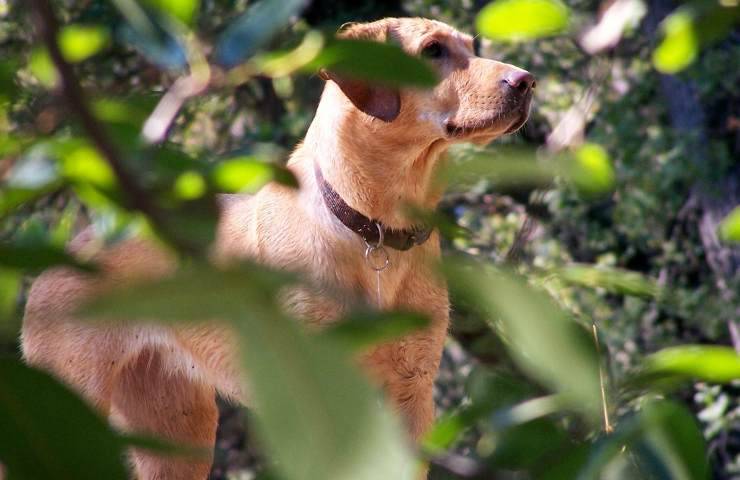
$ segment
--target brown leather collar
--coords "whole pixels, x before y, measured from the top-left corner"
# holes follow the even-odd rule
[[[325,179],[318,165],[315,168],[317,181],[325,203],[331,212],[348,228],[359,235],[367,244],[375,246],[379,244],[381,229],[383,233],[383,245],[402,251],[408,250],[414,246],[423,244],[430,236],[433,228],[424,226],[415,226],[410,230],[397,230],[386,227],[380,221],[372,220],[349,206]]]

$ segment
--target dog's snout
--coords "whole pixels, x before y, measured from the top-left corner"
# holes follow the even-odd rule
[[[502,81],[508,85],[508,86],[523,93],[535,88],[536,84],[534,76],[530,73],[524,70],[516,70],[512,70],[506,73]]]

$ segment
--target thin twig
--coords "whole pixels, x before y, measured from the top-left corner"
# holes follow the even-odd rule
[[[87,103],[82,89],[70,64],[65,60],[57,42],[59,30],[59,24],[49,0],[30,0],[40,38],[44,43],[61,79],[61,93],[72,111],[79,119],[84,130],[110,166],[116,177],[129,207],[146,215],[156,227],[166,233],[166,223],[164,214],[150,199],[147,191],[138,184],[134,176],[129,173],[117,149],[108,137],[100,123],[93,115]],[[187,253],[195,253],[195,248],[183,239],[167,238],[180,250]]]
[[[606,377],[601,360],[601,352],[596,323],[592,323],[592,331],[598,359],[599,372],[600,390],[602,404],[603,422],[604,433],[609,434],[613,432],[613,428],[610,422],[607,398],[606,393]]]

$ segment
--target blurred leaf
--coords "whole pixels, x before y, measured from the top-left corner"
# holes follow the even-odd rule
[[[351,77],[389,86],[405,86],[432,87],[439,81],[435,72],[423,59],[410,56],[396,45],[362,40],[356,40],[334,39],[329,42],[315,59],[309,63],[307,69],[313,71],[323,68]]]
[[[94,413],[82,400],[47,374],[32,369],[15,360],[0,357],[0,432],[0,455],[10,478],[29,479],[118,479],[125,480],[128,476],[123,464],[125,446],[104,420]]]
[[[18,207],[23,204],[34,200],[55,190],[61,185],[57,182],[45,185],[38,188],[4,188],[0,189],[0,218],[5,217],[11,213]]]
[[[61,172],[62,176],[72,183],[85,184],[90,184],[102,190],[111,190],[115,188],[116,182],[116,178],[109,165],[96,149],[85,142],[70,141],[58,144],[57,153],[61,154]]]
[[[653,299],[661,296],[661,290],[656,281],[636,272],[620,269],[580,264],[572,264],[556,270],[558,277],[569,283],[594,288],[602,288],[610,292],[615,293]]]
[[[631,464],[636,464],[641,475],[651,479],[680,480],[707,480],[709,476],[709,469],[706,458],[706,450],[702,434],[692,414],[682,405],[667,401],[654,401],[644,404],[641,411],[619,421],[615,432],[600,439],[593,448],[587,461],[575,480],[600,480],[605,477],[604,473],[627,458]]]
[[[366,311],[353,313],[328,329],[322,334],[353,350],[360,350],[377,344],[395,339],[428,326],[429,322],[428,318],[420,314],[409,312],[389,312]]]
[[[235,67],[253,55],[280,29],[288,23],[291,17],[299,13],[308,2],[305,0],[262,0],[250,6],[248,10],[231,24],[222,35],[217,44],[214,56],[215,62],[227,69]]]
[[[571,155],[566,156],[562,167],[566,176],[576,187],[581,192],[587,195],[594,195],[611,191],[614,185],[615,175],[609,156],[605,149],[598,144],[590,143],[586,143],[581,146]]]
[[[433,453],[437,453],[452,447],[462,434],[487,417],[495,410],[524,400],[526,396],[534,394],[534,390],[525,384],[523,380],[502,372],[495,372],[479,365],[471,372],[466,385],[466,391],[470,399],[470,403],[451,413],[442,416],[424,438],[423,445],[425,449]]]
[[[440,172],[441,180],[456,190],[464,190],[477,184],[481,179],[485,179],[493,183],[496,188],[527,186],[535,187],[548,185],[554,178],[555,172],[550,163],[537,161],[535,150],[531,149],[515,148],[502,146],[495,149],[485,150],[462,151],[458,152],[453,161],[448,162]]]
[[[254,60],[257,70],[262,74],[273,77],[282,77],[304,68],[319,55],[325,43],[323,35],[317,31],[311,30],[305,36],[301,43],[295,48],[286,52],[270,52],[257,56]]]
[[[662,24],[663,38],[653,53],[653,63],[656,69],[662,73],[671,74],[681,71],[693,62],[699,52],[699,43],[698,36],[695,30],[692,15],[685,11],[679,10],[666,17]]]
[[[194,251],[203,252],[213,243],[219,218],[218,206],[213,196],[206,196],[195,199],[181,201],[174,205],[164,207],[164,229],[157,232],[165,239],[177,238],[181,243],[185,243]]]
[[[17,271],[0,268],[0,324],[12,315],[16,308],[18,298],[19,290],[21,286],[21,274]],[[0,333],[2,329],[0,326]]]
[[[259,160],[255,157],[249,156],[242,156],[228,159],[217,163],[212,172],[212,181],[221,192],[230,193],[241,192],[254,193],[271,180],[292,187],[298,187],[297,181],[291,172],[285,168],[277,165]]]
[[[731,242],[740,243],[740,206],[733,209],[721,223],[719,227],[719,235],[722,240],[726,242]]]
[[[130,44],[150,61],[163,69],[181,71],[187,66],[188,60],[187,51],[183,40],[174,29],[172,25],[166,23],[166,19],[152,11],[144,9],[134,0],[112,0],[125,19],[127,23],[120,33],[122,39]]]
[[[53,88],[59,81],[58,75],[55,67],[46,49],[42,47],[36,47],[31,52],[28,63],[28,67],[36,79],[46,88]]]
[[[22,269],[28,271],[39,271],[52,266],[63,265],[71,266],[89,272],[95,271],[95,267],[90,264],[82,262],[73,257],[60,248],[49,244],[35,243],[14,244],[6,243],[0,243],[0,265],[10,268]]]
[[[476,28],[484,36],[498,40],[527,40],[556,34],[566,29],[569,22],[569,12],[567,7],[558,0],[497,0],[482,8],[476,20]]]
[[[254,399],[260,433],[276,461],[276,467],[288,480],[343,479],[350,478],[361,480],[410,479],[414,477],[414,462],[406,446],[398,424],[380,404],[377,396],[351,364],[347,352],[333,341],[304,334],[295,322],[282,316],[276,302],[277,293],[291,277],[250,263],[238,269],[218,270],[205,266],[194,265],[168,278],[127,287],[97,298],[83,308],[81,315],[113,319],[127,318],[138,319],[157,318],[162,321],[201,321],[205,318],[229,321],[240,336],[245,370],[249,373],[250,396]]]
[[[648,459],[653,463],[663,464],[661,470],[668,473],[665,478],[672,480],[708,480],[710,471],[706,456],[706,448],[703,436],[695,418],[685,407],[676,403],[664,401],[651,403],[644,407],[641,416],[647,425],[646,431],[645,446],[654,452],[655,456]]]
[[[61,213],[55,225],[50,227],[48,237],[51,244],[61,247],[64,247],[72,238],[79,212],[79,205],[75,202],[70,202]]]
[[[716,2],[696,0],[686,3],[667,16],[660,25],[663,36],[652,56],[653,64],[658,71],[665,74],[674,74],[683,70],[693,63],[698,56],[700,49],[726,37],[734,26],[740,19],[740,9],[736,3]]]
[[[560,310],[546,294],[527,286],[523,279],[488,266],[457,262],[445,265],[450,287],[456,294],[482,309],[492,327],[509,340],[508,350],[521,369],[543,384],[562,394],[570,402],[570,406],[586,414],[593,419],[598,418],[599,392],[598,359],[592,343],[586,331]],[[500,318],[501,323],[494,322],[494,317]]]
[[[181,199],[188,200],[196,199],[201,197],[206,193],[207,187],[206,183],[202,175],[198,172],[191,170],[182,173],[175,182],[174,187],[174,192],[177,197]]]
[[[647,357],[645,361],[646,373],[651,374],[676,376],[715,383],[726,383],[740,379],[740,357],[734,349],[728,347],[714,346],[685,345],[665,348]]]
[[[118,433],[117,436],[123,442],[129,446],[150,451],[159,455],[176,456],[186,456],[192,458],[202,457],[206,459],[210,459],[210,449],[173,444],[166,440],[144,435],[122,433]]]
[[[487,461],[497,466],[512,469],[520,469],[535,466],[543,461],[544,457],[555,454],[559,451],[566,451],[570,445],[566,433],[550,419],[544,418],[540,418],[516,425],[499,432],[492,434],[493,438],[489,440],[484,436],[480,442],[493,441],[494,448]]]
[[[105,27],[97,25],[90,25],[72,24],[64,26],[60,31],[58,37],[59,47],[63,55],[68,62],[77,63],[82,61],[94,55],[106,46],[110,39],[109,32]]]
[[[577,478],[579,472],[583,467],[591,451],[591,444],[579,444],[558,453],[554,458],[550,458],[549,461],[542,461],[539,465],[535,466],[533,477],[539,480],[573,480]]]
[[[191,24],[193,21],[197,13],[200,6],[200,0],[144,0],[146,4],[168,14],[186,24]]]
[[[16,80],[16,74],[18,70],[18,62],[14,59],[7,59],[0,61],[0,107],[4,103],[9,101],[15,97],[20,90]],[[3,151],[0,147],[0,157],[3,157]]]

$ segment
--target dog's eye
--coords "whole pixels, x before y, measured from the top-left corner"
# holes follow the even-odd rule
[[[434,41],[429,44],[422,49],[422,56],[432,59],[438,59],[443,57],[447,54],[447,50],[441,43]]]

